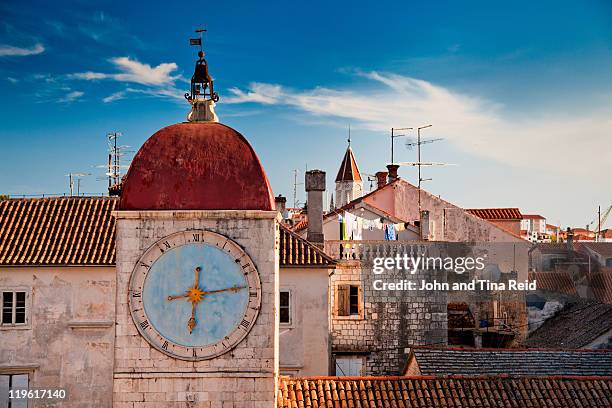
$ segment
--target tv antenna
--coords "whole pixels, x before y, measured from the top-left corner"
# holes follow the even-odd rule
[[[403,132],[413,130],[413,128],[411,127],[406,127],[402,128],[391,128],[391,163],[394,163],[394,139],[396,138],[408,136],[408,134],[406,133],[401,133]],[[401,132],[399,133],[396,132]]]
[[[74,182],[76,179],[77,187],[77,196],[81,195],[80,194],[80,183],[82,178],[91,175],[91,173],[73,172],[68,173],[64,176],[69,177],[69,184],[70,196],[73,196],[74,192]]]
[[[124,145],[119,145],[118,142],[119,138],[123,136],[121,132],[110,132],[106,134],[108,146],[108,159],[107,164],[94,166],[93,167],[106,169],[104,176],[96,178],[99,180],[108,180],[108,186],[109,190],[112,186],[121,182],[122,174],[122,170],[129,168],[129,161],[126,157],[129,153],[133,153],[133,150],[129,150],[130,146]]]
[[[305,184],[303,183],[298,183],[298,169],[294,169],[293,171],[294,175],[293,192],[293,206],[294,208],[298,208],[297,194],[297,190],[298,186]]]
[[[423,126],[417,127],[417,141],[410,141],[406,143],[406,148],[411,149],[416,146],[417,150],[417,162],[411,162],[391,163],[393,164],[397,164],[401,166],[412,166],[418,168],[418,209],[420,215],[421,209],[421,185],[423,181],[432,181],[432,178],[422,178],[421,166],[447,166],[452,164],[436,162],[423,162],[421,159],[421,146],[425,144],[430,144],[444,139],[440,138],[421,140],[421,130],[432,127],[434,125],[429,124]]]

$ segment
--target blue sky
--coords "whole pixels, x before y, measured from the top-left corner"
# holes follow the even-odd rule
[[[152,133],[164,126],[184,120],[189,107],[181,98],[193,69],[195,48],[187,46],[196,26],[204,24],[209,31],[206,37],[207,56],[221,99],[217,110],[222,122],[236,128],[250,140],[260,157],[275,191],[292,198],[293,170],[320,168],[327,171],[330,190],[346,145],[347,126],[351,123],[354,148],[361,170],[368,174],[383,169],[389,160],[389,128],[434,124],[424,135],[445,140],[424,147],[424,159],[457,165],[425,170],[425,176],[434,178],[424,188],[463,207],[519,207],[525,213],[540,213],[556,224],[582,226],[594,218],[597,205],[612,204],[610,183],[612,140],[612,4],[608,1],[494,1],[316,2],[298,5],[287,2],[186,2],[171,6],[166,2],[8,2],[0,4],[0,91],[3,98],[0,133],[2,151],[0,192],[12,194],[65,193],[68,189],[67,172],[94,173],[82,181],[83,192],[104,192],[107,183],[95,179],[102,171],[92,166],[106,162],[106,132],[122,131],[124,143],[137,149]],[[415,161],[415,152],[405,149],[403,140],[397,140],[396,150],[399,161]],[[414,183],[415,171],[404,167],[399,174]]]

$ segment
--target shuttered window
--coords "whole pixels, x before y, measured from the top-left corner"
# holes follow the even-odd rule
[[[337,316],[343,316],[360,315],[360,291],[358,285],[343,284],[337,286]]]

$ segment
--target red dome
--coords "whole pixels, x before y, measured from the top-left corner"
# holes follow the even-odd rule
[[[223,209],[246,210],[274,210],[274,197],[268,180],[256,154],[245,138],[232,128],[218,123],[207,123],[180,123],[161,129],[148,139],[135,156],[123,183],[119,209],[124,210],[216,210]]]

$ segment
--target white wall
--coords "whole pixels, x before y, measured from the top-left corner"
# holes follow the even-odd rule
[[[329,270],[324,268],[282,267],[280,271],[280,290],[287,290],[291,292],[292,320],[290,324],[280,324],[279,334],[280,360],[280,368],[281,374],[300,376],[322,376],[329,375],[329,347],[328,298]]]
[[[0,290],[15,290],[22,289],[29,291],[28,308],[28,325],[18,328],[0,327],[0,373],[30,372],[30,389],[65,389],[70,399],[61,403],[61,407],[80,407],[85,406],[110,407],[113,383],[113,372],[115,293],[115,267],[1,267],[0,272]]]

